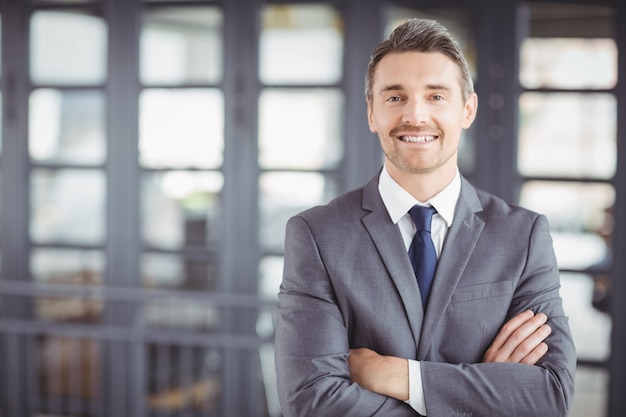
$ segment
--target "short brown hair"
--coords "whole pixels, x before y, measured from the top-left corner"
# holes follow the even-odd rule
[[[367,70],[365,82],[365,96],[369,102],[372,98],[372,88],[375,70],[379,62],[387,55],[391,53],[400,53],[413,51],[430,53],[435,52],[443,53],[458,65],[461,73],[461,86],[465,102],[474,91],[473,83],[467,62],[457,42],[443,25],[436,21],[427,19],[418,19],[414,18],[405,22],[393,30],[389,38],[378,45],[371,56]]]

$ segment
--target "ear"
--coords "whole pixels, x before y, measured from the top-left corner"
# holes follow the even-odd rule
[[[375,119],[374,120],[372,105],[371,100],[366,100],[367,107],[367,111],[368,123],[370,130],[373,133],[377,133],[377,129]]]
[[[472,95],[468,99],[465,104],[464,108],[463,123],[463,128],[468,129],[472,124],[475,119],[477,111],[478,104],[477,95],[476,93],[472,93]]]

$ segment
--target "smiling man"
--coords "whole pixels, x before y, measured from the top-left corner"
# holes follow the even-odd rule
[[[369,128],[378,135],[386,159],[383,167],[369,183],[334,200],[325,206],[313,208],[293,217],[287,224],[284,273],[280,291],[276,340],[276,362],[280,402],[285,416],[551,416],[567,416],[573,393],[576,355],[559,293],[559,276],[546,217],[508,204],[494,196],[474,188],[459,173],[457,162],[462,131],[470,127],[477,112],[477,99],[465,59],[446,29],[435,21],[413,19],[400,26],[373,52],[365,79]]]
[[[419,201],[426,201],[449,184],[457,173],[457,156],[462,129],[470,128],[477,110],[477,96],[472,93],[465,97],[461,88],[461,75],[457,65],[443,53],[408,51],[386,55],[377,65],[375,79],[368,97],[368,119],[371,131],[378,134],[387,161],[386,168],[391,177]],[[426,187],[416,195],[417,187]]]

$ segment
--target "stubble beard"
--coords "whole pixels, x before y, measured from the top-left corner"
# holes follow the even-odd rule
[[[454,157],[454,153],[447,155],[437,154],[437,159],[422,160],[418,161],[413,161],[409,158],[405,156],[393,145],[395,138],[391,138],[392,142],[390,148],[382,148],[387,160],[401,171],[410,174],[430,174],[446,164],[450,159]]]

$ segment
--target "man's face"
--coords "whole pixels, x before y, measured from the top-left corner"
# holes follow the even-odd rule
[[[417,174],[431,173],[440,171],[450,173],[456,172],[457,156],[461,133],[463,129],[469,128],[475,117],[477,102],[475,93],[465,102],[462,94],[460,69],[451,59],[441,53],[406,52],[389,54],[379,62],[374,74],[372,90],[372,98],[368,103],[368,122],[371,131],[378,134],[382,148],[388,162],[387,166],[392,175]]]

